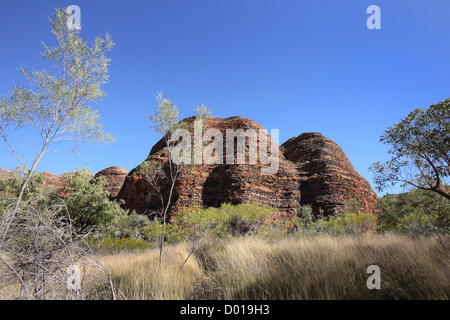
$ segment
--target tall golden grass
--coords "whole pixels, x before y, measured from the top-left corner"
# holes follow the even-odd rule
[[[284,239],[270,242],[254,238],[241,238],[211,243],[201,246],[180,271],[181,266],[190,252],[190,243],[183,243],[166,249],[161,267],[158,266],[159,252],[155,249],[139,253],[123,253],[100,257],[101,261],[109,270],[119,299],[265,299],[448,299],[450,295],[449,271],[449,251],[432,238],[414,239],[398,235],[367,235],[360,237],[344,237],[340,238],[325,236],[311,238],[301,237]],[[381,270],[381,289],[368,290],[366,283],[369,276],[366,272],[369,265],[378,265]],[[448,248],[450,240],[447,238],[444,245]]]

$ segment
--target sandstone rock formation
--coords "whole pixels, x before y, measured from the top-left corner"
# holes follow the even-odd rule
[[[262,175],[260,170],[268,165],[262,165],[259,161],[255,164],[249,164],[248,157],[249,149],[246,145],[246,164],[226,164],[226,148],[224,144],[223,151],[223,164],[197,164],[189,165],[184,171],[175,188],[173,203],[173,212],[184,206],[191,206],[195,204],[202,206],[217,206],[225,202],[235,204],[255,201],[261,204],[276,208],[284,212],[290,212],[300,204],[299,178],[294,164],[286,160],[282,154],[279,155],[279,172],[271,175]],[[150,214],[159,208],[161,204],[153,189],[137,167],[129,173],[117,198],[125,202],[125,207],[136,212]],[[241,117],[233,117],[224,119],[211,117],[204,120],[204,130],[214,128],[221,132],[225,142],[227,129],[264,129],[254,121]],[[146,161],[158,161],[164,165],[167,172],[167,147],[163,138],[152,149]],[[192,125],[197,117],[191,117],[183,120],[188,126],[192,134]],[[168,184],[166,180],[163,184],[162,192],[168,194]],[[261,146],[260,136],[257,137],[257,146]],[[267,138],[270,146],[271,138]]]
[[[0,167],[0,177],[4,178],[5,179],[9,179],[10,175],[10,172],[8,170],[2,169]]]
[[[300,189],[302,196],[301,204],[310,204],[317,215],[319,208],[323,209],[325,215],[343,211],[345,202],[352,199],[357,199],[361,210],[367,212],[375,212],[377,208],[377,204],[378,198],[368,182],[356,172],[345,154],[342,150],[336,143],[319,133],[304,133],[287,141],[281,146],[285,158],[296,164],[300,181]]]
[[[304,133],[285,142],[280,149],[279,172],[272,175],[261,175],[262,164],[229,164],[225,164],[206,165],[191,165],[183,174],[175,187],[172,209],[175,211],[182,207],[197,204],[201,206],[217,206],[225,202],[234,204],[255,201],[261,204],[277,208],[281,212],[291,212],[300,205],[307,204],[312,206],[315,214],[321,212],[325,215],[343,212],[345,203],[355,198],[359,203],[361,211],[376,212],[378,198],[368,182],[356,172],[341,148],[331,140],[318,133]],[[160,208],[161,204],[155,192],[137,167],[128,174],[117,198],[125,203],[125,207],[136,212],[149,214]],[[260,125],[253,121],[242,117],[234,117],[223,119],[213,117],[205,121],[205,129],[216,128],[222,133],[225,141],[226,129],[262,129]],[[152,149],[146,161],[158,161],[167,169],[167,146],[162,138]],[[184,119],[192,133],[192,124],[196,118],[192,117]],[[162,192],[168,197],[168,181],[162,183]],[[249,149],[247,145],[246,150],[248,160]],[[261,142],[258,136],[258,147]]]
[[[316,215],[322,212],[326,215],[343,212],[345,203],[353,198],[359,202],[361,211],[376,212],[378,198],[368,182],[356,172],[345,154],[337,144],[319,133],[304,133],[285,142],[279,149],[279,169],[276,174],[262,175],[260,169],[269,167],[260,163],[259,158],[256,164],[249,164],[249,146],[245,145],[245,164],[226,164],[226,129],[253,129],[257,131],[263,127],[249,119],[241,117],[221,118],[208,117],[204,119],[204,129],[216,129],[223,135],[223,147],[222,164],[189,164],[183,171],[174,189],[171,212],[175,212],[185,206],[218,206],[222,203],[236,204],[254,201],[261,204],[277,208],[280,213],[291,213],[295,208],[305,204],[311,205]],[[123,168],[115,166],[100,171],[95,176],[104,176],[108,182],[108,189],[111,199],[119,200],[125,208],[144,214],[151,215],[161,208],[161,203],[154,190],[146,180],[139,166],[129,172]],[[143,163],[151,161],[159,161],[168,175],[168,149],[163,138],[151,150],[149,155]],[[44,172],[47,187],[61,188],[65,176]],[[166,178],[161,184],[161,190],[166,200],[169,192],[169,184]],[[195,116],[183,120],[192,136]],[[6,178],[10,176],[9,171],[0,168],[0,176]],[[258,149],[261,148],[261,137],[259,135],[256,139]],[[268,137],[268,152],[272,138]],[[235,146],[234,157],[238,153]]]
[[[129,171],[124,168],[117,166],[113,166],[102,170],[95,174],[95,178],[103,176],[105,177],[108,184],[107,190],[110,192],[110,199],[116,198],[129,172]]]
[[[58,175],[48,172],[42,172],[41,174],[45,176],[46,181],[45,186],[51,188],[58,189],[62,188],[64,181],[64,174],[60,175]]]
[[[39,174],[46,176],[45,177],[45,185],[48,187],[57,189],[61,188],[64,180],[64,174],[62,175],[58,175],[48,172],[43,172]],[[11,172],[7,170],[1,169],[0,170],[0,176],[4,178],[5,179],[9,179],[11,176]]]

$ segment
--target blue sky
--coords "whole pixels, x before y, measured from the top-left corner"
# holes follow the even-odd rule
[[[116,164],[130,170],[146,158],[151,148],[161,138],[151,131],[146,115],[156,108],[155,97],[159,90],[171,97],[181,109],[181,118],[193,115],[197,104],[205,103],[217,117],[243,116],[253,119],[267,129],[280,129],[280,143],[304,132],[320,132],[340,145],[358,172],[373,184],[368,168],[372,162],[387,159],[387,147],[379,142],[379,137],[387,127],[397,122],[414,108],[423,108],[449,97],[450,73],[450,2],[446,0],[366,0],[298,0],[286,1],[238,0],[78,1],[1,0],[0,5],[0,95],[6,95],[10,86],[26,82],[16,69],[21,65],[38,70],[47,66],[40,55],[43,42],[50,45],[53,41],[46,16],[56,8],[77,5],[81,8],[82,35],[86,41],[109,32],[116,45],[109,55],[112,59],[110,83],[106,85],[107,99],[97,105],[107,131],[115,136],[116,142],[103,146],[82,145],[78,154],[48,153],[40,163],[37,171],[48,171],[59,174],[87,166],[94,172]],[[370,30],[366,27],[367,7],[374,4],[381,8],[381,30]],[[32,139],[19,132],[14,140],[27,159],[33,146]],[[0,168],[13,169],[18,164],[1,144],[0,153]]]

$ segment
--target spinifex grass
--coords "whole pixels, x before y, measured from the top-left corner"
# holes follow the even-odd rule
[[[158,266],[159,251],[155,250],[131,254],[124,253],[102,257],[102,261],[111,272],[118,299],[448,299],[450,295],[449,271],[449,252],[433,239],[424,238],[416,240],[407,237],[395,235],[368,235],[364,237],[340,237],[292,238],[271,242],[253,238],[242,238],[217,242],[201,247],[189,260],[180,272],[180,268],[190,251],[189,243],[183,243],[167,249],[160,270]],[[381,269],[381,290],[369,290],[365,284],[369,276],[366,272],[369,265],[378,265]],[[447,248],[450,244],[449,239],[445,239]]]

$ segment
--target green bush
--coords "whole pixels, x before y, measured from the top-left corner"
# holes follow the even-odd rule
[[[50,201],[57,201],[56,190],[51,190],[45,187],[46,177],[40,173],[35,173],[31,178],[24,192],[22,199],[22,206],[32,205],[36,209],[40,209],[47,208]],[[25,170],[19,167],[12,171],[9,179],[7,179],[0,177],[0,215],[8,209],[6,208],[12,208],[15,204],[26,175]]]
[[[196,206],[189,208],[183,208],[181,212],[175,216],[172,221],[171,226],[174,234],[175,230],[182,239],[190,240],[202,237],[224,238],[229,236],[229,217],[227,216],[225,211],[220,208],[205,208],[203,209]]]
[[[145,238],[145,231],[152,223],[147,216],[138,214],[134,212],[128,215],[120,215],[113,220],[111,224],[106,228],[106,232],[108,236],[116,238],[128,238],[141,239]]]
[[[314,217],[312,207],[309,205],[303,205],[296,209],[296,224],[301,227],[308,228],[308,227],[312,222],[313,224]]]
[[[335,216],[327,220],[318,220],[317,223],[318,230],[325,233],[329,233],[333,235],[349,235],[361,234],[368,231],[376,231],[377,227],[377,216],[373,214],[369,213],[363,213],[345,213],[341,215]]]
[[[160,241],[164,229],[165,242],[176,243],[183,240],[192,241],[205,237],[216,239],[228,238],[234,236],[243,236],[251,234],[256,234],[273,215],[274,211],[273,209],[261,206],[256,203],[247,203],[234,206],[229,204],[223,204],[218,208],[211,207],[207,208],[202,208],[195,206],[183,209],[172,217],[169,223],[163,228],[162,224],[156,221],[145,227],[143,231],[143,238],[154,242]]]
[[[303,205],[295,210],[296,216],[293,229],[300,233],[307,235],[312,235],[324,233],[334,235],[345,235],[360,234],[369,231],[376,231],[378,226],[377,215],[369,213],[360,212],[358,200],[354,199],[346,202],[344,208],[344,213],[331,216],[324,216],[322,215],[314,216],[312,209],[309,205]]]
[[[412,191],[400,194],[392,194],[381,197],[379,201],[380,210],[379,217],[381,231],[396,231],[406,233],[411,233],[415,235],[428,235],[435,232],[446,234],[450,234],[450,202],[443,197],[432,192],[420,190],[412,190]]]
[[[121,208],[118,203],[108,200],[109,192],[105,190],[107,183],[104,177],[94,179],[94,175],[86,169],[85,169],[66,175],[63,188],[60,192],[65,196],[65,203],[70,216],[74,222],[77,233],[85,233],[95,228],[99,228],[104,231],[113,224],[118,223],[122,217],[126,216],[126,211]]]
[[[231,231],[232,235],[236,236],[245,235],[252,233],[258,232],[265,222],[273,216],[275,210],[258,204],[255,202],[245,204],[241,204],[234,206],[227,204],[223,204],[220,208],[220,210],[223,210],[228,217],[229,224]]]

